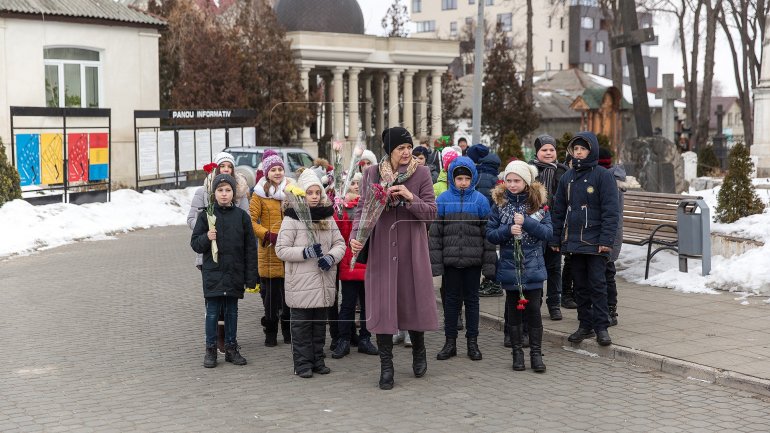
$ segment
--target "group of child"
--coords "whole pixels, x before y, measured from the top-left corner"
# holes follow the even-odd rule
[[[430,254],[433,276],[442,276],[446,340],[436,359],[445,360],[457,355],[458,319],[464,303],[467,353],[471,360],[483,359],[477,340],[479,332],[479,290],[482,277],[501,285],[506,294],[507,333],[511,341],[514,371],[525,370],[523,324],[528,328],[531,368],[538,373],[546,370],[542,357],[542,320],[540,314],[544,282],[548,280],[548,305],[552,320],[560,300],[551,294],[549,271],[555,261],[561,266],[561,254],[570,254],[580,328],[569,337],[575,342],[596,334],[599,344],[611,344],[606,328],[610,326],[605,277],[618,226],[618,194],[613,175],[598,164],[598,142],[592,133],[579,133],[567,144],[573,167],[555,179],[548,167],[512,160],[497,177],[489,166],[501,160],[478,145],[463,149],[446,148],[440,155],[442,169],[436,176],[437,218],[429,227]],[[268,149],[262,157],[262,178],[256,183],[247,212],[234,197],[240,182],[233,177],[232,157],[224,153],[218,155],[210,189],[202,193],[216,200],[212,210],[217,222],[211,227],[208,212],[199,211],[190,245],[199,254],[206,302],[206,344],[205,367],[216,367],[217,320],[224,314],[225,361],[245,365],[236,340],[237,300],[243,298],[244,288],[259,285],[264,308],[263,326],[266,346],[276,346],[279,324],[284,343],[293,345],[294,373],[304,378],[331,372],[324,362],[326,323],[337,311],[337,285],[341,281],[342,294],[338,328],[332,346],[332,358],[347,356],[355,335],[355,308],[360,307],[359,353],[378,354],[366,329],[364,289],[365,265],[347,266],[351,257],[349,238],[360,191],[361,171],[378,160],[366,150],[359,172],[354,173],[347,196],[339,198],[341,213],[332,204],[333,182],[323,182],[324,170],[304,169],[296,181],[311,212],[313,237],[295,211],[286,205],[286,187],[295,182],[286,176],[282,157]],[[428,155],[417,147],[414,157],[426,164]],[[555,152],[555,140],[538,142],[535,147],[551,146]],[[215,242],[219,250],[215,257],[212,246]]]

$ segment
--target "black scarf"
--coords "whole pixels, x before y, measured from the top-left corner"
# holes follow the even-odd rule
[[[549,196],[549,198],[556,193],[556,189],[558,185],[555,182],[555,176],[557,168],[557,163],[548,163],[542,162],[537,159],[534,159],[530,162],[538,168],[539,174],[539,179],[541,183],[545,186]]]
[[[333,206],[317,206],[310,208],[311,218],[313,223],[317,223],[327,218],[332,216],[334,214],[334,210]],[[299,220],[298,216],[293,208],[289,208],[285,211],[285,215],[295,220]]]

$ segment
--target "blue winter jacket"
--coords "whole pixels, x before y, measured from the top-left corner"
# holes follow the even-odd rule
[[[501,163],[501,159],[495,154],[491,153],[480,159],[477,168],[479,175],[479,181],[476,189],[488,199],[490,206],[493,206],[492,191],[496,186],[498,179],[499,170]]]
[[[448,189],[437,198],[437,217],[430,227],[430,253],[433,276],[443,275],[445,266],[463,268],[481,266],[483,275],[488,278],[495,277],[496,248],[485,239],[487,219],[491,210],[486,198],[475,189],[479,176],[471,159],[467,157],[458,157],[449,165],[449,173],[462,166],[468,168],[472,175],[471,185],[463,191],[456,187],[453,180],[454,176],[448,176]]]
[[[518,290],[519,281],[517,267],[521,272],[521,284],[524,290],[534,290],[543,288],[543,282],[548,278],[543,255],[543,246],[552,236],[552,228],[550,214],[546,210],[543,218],[539,222],[530,215],[536,212],[526,208],[529,193],[514,194],[506,190],[502,184],[494,189],[492,194],[495,204],[492,209],[487,227],[486,236],[491,243],[500,245],[500,256],[497,264],[496,279],[505,290]],[[521,241],[524,260],[522,264],[514,258],[514,237],[511,233],[515,213],[524,213],[523,233]],[[531,188],[531,192],[541,194],[545,197],[546,192],[542,185],[536,184],[538,189]]]
[[[580,132],[568,143],[568,150],[576,143],[590,147],[589,155],[584,159],[573,159],[572,168],[562,176],[554,199],[553,214],[553,237],[550,244],[561,248],[562,253],[599,254],[599,246],[613,247],[616,236],[620,215],[617,184],[614,177],[610,171],[598,165],[599,144],[595,134],[588,132]]]

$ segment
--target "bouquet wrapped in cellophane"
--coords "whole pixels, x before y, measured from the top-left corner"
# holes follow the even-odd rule
[[[314,229],[310,209],[305,199],[305,191],[300,187],[294,184],[289,184],[284,190],[286,197],[285,199],[288,206],[289,207],[294,210],[298,218],[306,227],[308,231],[308,237],[311,246],[317,242],[315,240]]]
[[[387,193],[383,186],[377,182],[368,186],[369,190],[362,205],[362,211],[357,233],[355,239],[362,244],[365,244],[375,226],[387,203]],[[354,269],[356,262],[358,258],[358,254],[354,254],[351,260],[350,269]]]

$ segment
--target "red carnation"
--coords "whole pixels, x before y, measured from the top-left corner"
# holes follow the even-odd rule
[[[217,164],[212,162],[203,166],[203,170],[207,173],[211,173],[217,168]]]

